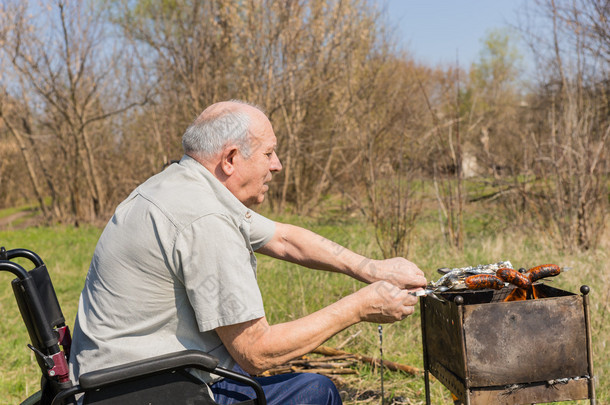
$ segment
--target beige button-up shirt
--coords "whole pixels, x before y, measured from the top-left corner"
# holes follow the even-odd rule
[[[214,330],[218,327],[264,317],[263,303],[256,279],[256,258],[253,252],[269,241],[275,232],[275,223],[247,208],[204,167],[186,155],[178,164],[173,164],[138,187],[117,208],[98,241],[80,300],[74,332],[70,366],[75,380],[82,373],[184,349],[198,349],[219,357],[221,366],[232,367],[233,361]],[[203,375],[204,380],[211,381],[212,377]]]

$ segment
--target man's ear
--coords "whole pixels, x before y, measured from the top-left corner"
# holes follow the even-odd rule
[[[238,152],[237,147],[231,146],[224,149],[221,156],[220,166],[224,174],[228,176],[232,175],[235,171],[234,160]]]

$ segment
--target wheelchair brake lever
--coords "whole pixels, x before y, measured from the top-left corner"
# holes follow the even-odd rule
[[[46,355],[40,351],[30,344],[26,345],[38,356],[44,361],[48,369],[51,370],[55,365],[55,363],[52,357]]]

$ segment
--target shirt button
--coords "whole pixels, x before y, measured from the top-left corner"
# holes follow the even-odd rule
[[[250,211],[247,211],[245,215],[246,220],[247,219],[250,219],[251,218],[251,214]]]

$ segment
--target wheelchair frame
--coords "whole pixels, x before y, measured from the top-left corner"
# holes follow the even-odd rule
[[[26,249],[7,249],[0,247],[0,270],[14,274],[17,278],[12,281],[12,287],[21,315],[32,343],[27,345],[34,353],[42,373],[41,390],[21,403],[31,405],[47,405],[76,404],[76,394],[83,394],[82,403],[99,405],[114,404],[163,404],[167,403],[216,404],[209,394],[207,385],[191,375],[186,369],[192,368],[209,372],[248,385],[254,390],[256,397],[239,404],[267,405],[262,387],[255,379],[218,366],[218,359],[206,353],[195,350],[186,350],[167,354],[91,372],[81,375],[77,385],[70,380],[68,362],[71,344],[71,335],[62,312],[46,265],[36,253]],[[28,271],[12,259],[23,258],[34,264],[34,268]]]

